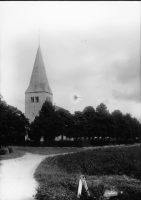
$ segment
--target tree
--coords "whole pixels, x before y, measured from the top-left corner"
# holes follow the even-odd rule
[[[25,136],[29,129],[29,122],[28,120],[21,111],[14,107],[7,104],[6,102],[1,100],[0,103],[0,135],[1,145],[5,145],[12,144],[16,143],[17,144],[23,143],[25,140]]]
[[[78,111],[75,111],[74,116],[73,114],[74,123],[74,127],[73,136],[76,140],[76,142],[78,138],[81,138],[86,136],[86,132],[85,128],[86,128],[85,126],[86,122],[82,112]]]
[[[33,139],[37,145],[38,145],[42,136],[43,136],[45,143],[48,143],[53,141],[58,134],[59,122],[59,118],[56,112],[55,113],[55,108],[50,101],[45,101],[45,102],[42,107],[40,113],[39,111],[39,116],[36,116],[35,120],[32,122],[31,127],[31,132],[30,134]]]
[[[87,106],[87,108],[86,106],[82,112],[84,114],[91,117],[92,115],[92,118],[94,114],[95,116],[95,109],[91,106]]]
[[[108,121],[110,114],[108,110],[107,111],[107,107],[104,103],[100,103],[102,104],[98,105],[96,109],[97,121],[99,121],[99,132],[102,138],[102,140],[105,140],[105,137],[108,137]]]
[[[65,136],[69,138],[71,138],[72,135],[71,132],[73,128],[73,117],[71,113],[69,111],[62,108],[60,108],[60,109],[55,112],[58,114],[59,117],[60,127],[59,131],[60,129],[61,133],[62,139],[63,142],[63,136]]]
[[[126,127],[125,126],[126,130],[126,134],[125,136],[126,142],[128,140],[132,140],[133,142],[134,139],[133,132],[132,119],[131,114],[128,113],[124,115],[124,119]]]
[[[137,137],[138,140],[141,140],[141,125],[139,121],[135,118],[132,118],[132,134],[135,141]]]
[[[88,139],[90,140],[91,138],[94,139],[96,133],[95,132],[96,129],[95,124],[96,126],[95,122],[97,121],[95,121],[96,115],[95,110],[92,106],[89,106],[85,107],[82,113],[83,113],[83,117],[85,118],[85,124],[84,122],[85,128],[86,137],[90,138]]]
[[[109,110],[108,112],[107,107],[104,103],[100,103],[100,105],[98,105],[96,109],[96,113],[100,116],[108,115],[109,114]]]
[[[107,137],[108,135],[110,141],[111,138],[115,138],[115,135],[116,131],[115,133],[116,129],[115,122],[113,116],[110,114],[107,119]]]
[[[123,125],[124,127],[123,115],[121,111],[120,110],[116,110],[112,112],[112,116],[114,121],[115,127],[115,135],[117,142],[120,138],[121,141],[123,138],[123,128],[124,130]]]

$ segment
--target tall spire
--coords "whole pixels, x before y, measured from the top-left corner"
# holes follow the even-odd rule
[[[40,46],[39,44],[38,48],[35,61],[33,69],[31,78],[29,86],[25,93],[43,92],[45,92],[51,94],[52,94],[51,88],[50,88],[46,73],[46,72],[43,60],[41,51]]]

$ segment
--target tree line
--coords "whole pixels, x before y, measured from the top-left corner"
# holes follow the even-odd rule
[[[75,111],[73,115],[69,111],[62,108],[56,110],[56,107],[51,104],[53,103],[46,101],[43,105],[41,110],[39,114],[31,124],[30,131],[30,137],[37,145],[42,137],[44,138],[44,142],[47,144],[54,141],[56,137],[61,136],[62,141],[64,137],[70,139],[77,141],[83,140],[87,140],[91,142],[98,141],[104,141],[109,140],[109,141],[113,140],[120,143],[133,142],[141,140],[141,125],[137,119],[132,117],[130,114],[123,114],[120,110],[116,110],[110,114],[106,106],[103,102],[94,109],[92,106],[85,107],[83,111]]]
[[[130,114],[123,114],[120,110],[116,110],[110,114],[105,104],[103,102],[94,109],[92,106],[85,107],[83,111],[75,111],[72,115],[69,111],[62,108],[57,109],[51,102],[47,101],[43,104],[42,108],[39,113],[39,116],[36,116],[34,121],[30,125],[29,121],[21,111],[14,107],[9,105],[4,101],[0,100],[0,147],[3,145],[14,144],[18,145],[21,144],[25,144],[25,135],[29,134],[28,135],[31,141],[36,145],[40,145],[41,138],[45,139],[44,140],[44,144],[47,145],[52,144],[55,140],[56,137],[61,136],[62,142],[66,138],[69,140],[74,140],[77,142],[84,140],[84,141],[88,141],[93,144],[100,141],[115,141],[120,143],[133,142],[140,141],[141,137],[141,125],[137,119],[132,117]]]

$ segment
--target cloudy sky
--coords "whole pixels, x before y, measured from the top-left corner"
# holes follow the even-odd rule
[[[90,105],[95,108],[102,102],[106,104],[110,112],[118,109],[124,113],[129,113],[141,121],[140,111],[141,107],[140,100],[140,25],[140,2],[118,1],[120,2],[96,2],[92,1],[86,2],[41,2],[0,2],[0,57],[1,77],[0,81],[1,91],[3,98],[7,103],[16,107],[24,112],[25,107],[24,103],[25,97],[25,92],[29,84],[30,79],[38,46],[38,37],[40,28],[40,44],[45,65],[48,78],[53,94],[53,102],[57,105],[63,107],[72,113],[77,110],[82,111],[85,107]],[[81,97],[76,102],[73,97],[75,94]]]

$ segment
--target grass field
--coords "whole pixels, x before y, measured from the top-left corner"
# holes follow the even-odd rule
[[[17,158],[22,156],[25,155],[26,152],[24,151],[22,151],[18,149],[15,150],[14,148],[14,151],[12,153],[4,155],[0,155],[0,160],[4,160]],[[12,149],[13,149],[13,148],[12,147]]]
[[[13,152],[9,154],[5,155],[0,155],[0,160],[4,160],[9,159],[20,157],[24,155],[26,154],[24,153],[30,153],[44,155],[59,154],[63,153],[76,152],[80,151],[80,148],[78,148],[72,147],[74,148],[69,147],[65,148],[66,147],[61,148],[63,147],[33,147],[17,146],[12,146]]]
[[[141,146],[135,146],[131,147],[127,146],[128,147],[121,147],[103,148],[99,149],[89,150],[68,155],[58,156],[49,158],[44,160],[39,166],[36,171],[35,176],[36,179],[39,183],[40,187],[37,192],[36,199],[41,200],[46,200],[44,199],[53,200],[51,199],[60,200],[73,200],[77,199],[76,197],[79,177],[82,173],[86,175],[86,179],[89,189],[93,195],[98,199],[103,195],[105,189],[111,188],[111,187],[123,192],[124,193],[115,199],[123,199],[130,200],[137,199],[137,200],[141,199]],[[85,194],[81,199],[86,199]]]

